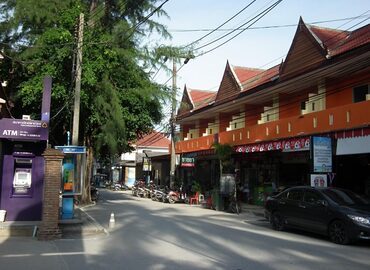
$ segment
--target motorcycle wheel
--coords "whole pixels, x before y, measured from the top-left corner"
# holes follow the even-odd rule
[[[176,202],[176,198],[175,200],[174,196],[169,196],[169,198],[168,199],[170,204],[175,204]]]

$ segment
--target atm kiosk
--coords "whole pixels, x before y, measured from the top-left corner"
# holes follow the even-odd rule
[[[61,150],[65,155],[63,161],[62,172],[62,181],[61,186],[62,196],[61,219],[72,219],[74,216],[74,197],[82,194],[82,190],[83,184],[84,174],[86,166],[86,147],[80,146],[57,146],[54,148]]]

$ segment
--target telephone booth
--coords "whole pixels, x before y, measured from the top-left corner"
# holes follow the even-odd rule
[[[63,160],[62,172],[62,181],[61,186],[62,196],[61,219],[72,219],[74,216],[74,200],[75,196],[82,194],[83,181],[86,164],[86,148],[82,146],[56,146],[55,148],[63,152],[65,156]]]

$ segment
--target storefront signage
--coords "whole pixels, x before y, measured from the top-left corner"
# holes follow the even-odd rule
[[[329,137],[314,137],[312,138],[313,144],[313,156],[314,172],[332,172],[332,149],[331,138]]]
[[[86,153],[86,147],[82,146],[55,146],[55,149],[59,149],[60,150],[64,153],[69,153],[82,154]]]
[[[150,158],[146,157],[143,157],[143,171],[148,172],[152,171],[151,170],[151,162]]]
[[[241,146],[240,146],[236,148],[236,152],[242,153],[246,153],[261,152],[278,150],[286,152],[301,151],[308,151],[310,148],[310,139],[309,137],[306,137],[302,138],[294,138],[290,139],[271,142]]]
[[[181,157],[181,167],[195,167],[195,158],[193,157]]]
[[[30,120],[4,118],[0,120],[0,138],[12,139],[17,140],[48,140],[48,124],[46,121]]]

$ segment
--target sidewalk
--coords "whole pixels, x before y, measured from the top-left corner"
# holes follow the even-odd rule
[[[62,232],[62,239],[69,239],[71,238],[76,239],[84,237],[103,235],[107,235],[107,231],[97,222],[83,210],[84,207],[78,207],[73,210],[75,211],[73,219],[61,220],[59,222],[59,227]],[[39,228],[41,221],[8,221],[0,223],[0,237],[36,237],[38,228]]]

